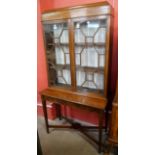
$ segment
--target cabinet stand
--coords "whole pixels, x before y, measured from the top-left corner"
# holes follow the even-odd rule
[[[71,125],[72,126],[66,125],[50,125],[48,122],[48,116],[47,112],[46,101],[56,100],[56,98],[50,97],[45,95],[41,95],[43,108],[44,115],[46,128],[47,133],[49,133],[49,128],[64,128],[75,129],[80,131],[90,139],[98,145],[98,152],[100,153],[102,150],[102,145],[103,147],[102,140],[102,129],[105,129],[105,126],[103,126],[103,109],[96,109],[92,107],[89,107],[84,105],[78,106],[80,105],[74,104],[70,105],[69,102],[61,102],[61,104],[58,100],[58,102],[54,102],[56,105],[56,113],[57,113],[60,120],[63,118],[67,120]],[[74,122],[67,118],[62,116],[61,113],[61,105],[66,105],[70,106],[77,107],[88,110],[97,112],[98,113],[99,125],[97,126],[83,126],[79,123]],[[89,130],[87,129],[98,129],[98,141],[93,138],[84,131]],[[91,130],[93,131],[95,130]]]

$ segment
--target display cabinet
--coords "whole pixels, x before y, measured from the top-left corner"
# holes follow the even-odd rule
[[[49,11],[42,14],[43,34],[44,34],[45,50],[47,66],[48,82],[48,88],[41,93],[43,99],[44,101],[45,96],[51,97],[55,102],[66,103],[72,102],[72,104],[78,105],[82,105],[83,107],[92,108],[99,110],[103,113],[107,103],[108,76],[109,66],[110,45],[112,22],[112,9],[110,5],[106,2],[90,4],[87,5],[69,8],[66,8]]]
[[[50,12],[42,14],[43,31],[44,33],[45,47],[47,62],[48,83],[49,87],[61,87],[75,91],[86,92],[90,92],[102,95],[105,97],[107,96],[108,73],[109,57],[109,50],[110,42],[109,44],[110,34],[110,27],[111,15],[112,11],[110,6],[103,4],[106,6],[91,5],[85,6],[88,8],[79,8],[81,7],[74,8],[76,11],[70,10],[74,12],[69,15],[63,14],[64,10],[62,10],[62,13],[57,10],[54,12]]]

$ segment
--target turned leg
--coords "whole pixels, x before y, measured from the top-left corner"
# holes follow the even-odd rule
[[[43,108],[44,115],[46,128],[47,133],[49,133],[49,128],[48,121],[48,117],[46,105],[46,98],[45,100],[44,96],[41,96]]]

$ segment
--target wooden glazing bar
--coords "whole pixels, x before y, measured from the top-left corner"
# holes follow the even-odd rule
[[[75,60],[75,55],[74,50],[75,52],[74,45],[74,22],[73,24],[72,20],[69,19],[68,21],[69,31],[69,39],[70,45],[69,43],[70,58],[70,62],[71,76],[71,82],[72,88],[75,92],[76,88],[76,75]]]

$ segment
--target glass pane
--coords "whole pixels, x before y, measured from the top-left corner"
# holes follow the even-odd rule
[[[81,66],[94,67],[98,67],[98,54],[95,49],[96,48],[90,47],[86,47],[88,48],[84,48],[83,52],[82,50],[81,59]]]
[[[62,35],[60,37],[60,42],[66,44],[64,43],[68,44],[69,40],[68,35],[68,30],[63,30]]]
[[[69,86],[71,85],[70,70],[70,60],[69,47],[68,28],[67,23],[57,23],[55,24],[44,24],[45,39],[46,45],[46,50],[48,70],[49,82],[49,86],[56,85],[65,86]]]
[[[105,43],[105,41],[106,37],[105,39],[106,33],[106,28],[99,28],[98,31],[97,31],[95,36],[94,37],[94,42],[97,43]]]
[[[105,52],[106,32],[107,20],[108,19],[105,18],[101,19],[89,20],[77,22],[74,23],[75,35],[75,50],[76,70],[76,74],[77,86],[79,90],[84,91],[91,91],[95,92],[97,91],[102,93],[104,89],[104,76],[105,56]]]
[[[76,44],[85,42],[85,37],[83,33],[82,33],[80,29],[75,29],[75,34],[76,38],[75,36],[75,42]]]

